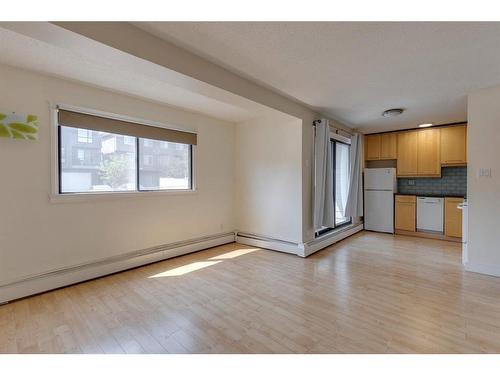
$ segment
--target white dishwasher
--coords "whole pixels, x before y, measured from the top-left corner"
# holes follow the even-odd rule
[[[444,215],[444,198],[428,197],[417,197],[417,231],[431,232],[436,233],[443,233],[444,229],[443,219]]]

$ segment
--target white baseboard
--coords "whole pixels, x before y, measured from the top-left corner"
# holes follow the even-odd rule
[[[235,237],[234,233],[225,233],[188,240],[154,247],[117,256],[101,259],[96,261],[63,268],[4,282],[0,286],[0,303],[2,303],[76,283],[158,261],[233,242],[235,241]]]
[[[298,243],[295,243],[281,240],[258,235],[245,233],[241,232],[237,232],[234,240],[238,243],[277,251],[298,255],[300,251]]]
[[[342,228],[335,232],[335,230],[317,238],[307,243],[304,243],[302,247],[302,253],[298,254],[299,256],[306,257],[337,242],[338,242],[358,232],[363,230],[363,223],[355,224]]]
[[[469,261],[469,262],[465,263],[464,266],[465,270],[471,272],[483,274],[491,276],[500,277],[500,267],[496,266],[488,265],[490,264],[473,263]]]
[[[294,243],[253,234],[249,234],[240,232],[236,232],[236,242],[243,244],[284,252],[297,255],[301,257],[306,257],[322,249],[331,245],[356,233],[363,230],[363,223],[355,224],[330,232],[307,243]]]
[[[347,237],[363,229],[362,224],[348,227],[340,231],[329,233],[308,243],[301,244],[263,237],[251,234],[239,233],[226,233],[158,246],[121,255],[102,259],[91,262],[54,270],[13,280],[9,280],[0,284],[0,304],[13,300],[103,276],[143,265],[233,242],[284,252],[305,257]],[[470,269],[472,271],[500,276],[500,270],[496,269],[496,273],[486,272]]]

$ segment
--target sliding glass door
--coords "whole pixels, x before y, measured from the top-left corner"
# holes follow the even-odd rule
[[[332,140],[335,153],[333,153],[335,160],[334,164],[335,168],[334,172],[335,184],[334,195],[335,193],[335,227],[351,222],[351,218],[344,215],[347,199],[349,186],[350,152],[350,145],[336,140]]]
[[[345,225],[352,223],[352,218],[345,215],[345,210],[347,202],[350,180],[350,139],[331,133],[330,143],[333,169],[332,174],[333,182],[334,217],[334,227],[322,227],[315,232],[316,237],[320,236],[330,231]]]

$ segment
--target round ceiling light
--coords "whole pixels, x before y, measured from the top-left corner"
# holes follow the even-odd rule
[[[392,108],[394,109],[389,109],[384,111],[382,114],[383,117],[394,117],[400,115],[404,112],[404,109],[400,108]]]

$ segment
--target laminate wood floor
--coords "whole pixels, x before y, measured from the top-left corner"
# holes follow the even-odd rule
[[[231,244],[176,258],[24,299],[0,307],[0,352],[7,353],[452,353],[500,352],[500,279],[462,271],[460,244],[426,239],[362,232],[305,259],[286,254],[238,244]]]

